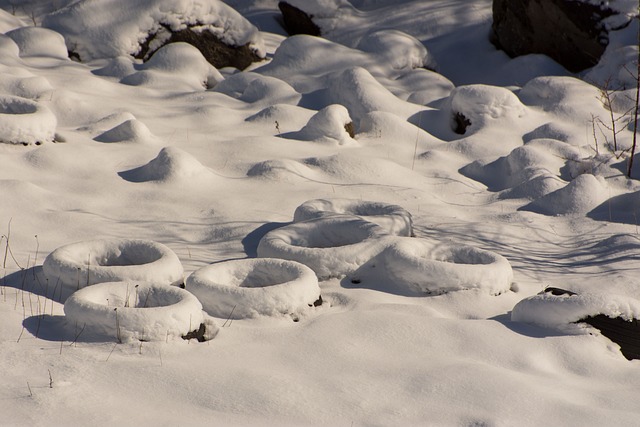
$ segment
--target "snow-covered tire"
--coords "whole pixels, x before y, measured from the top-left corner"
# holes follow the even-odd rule
[[[278,259],[259,258],[227,261],[206,266],[192,273],[186,280],[186,289],[197,297],[203,305],[205,311],[211,315],[224,318],[241,318],[254,317],[258,315],[273,316],[296,313],[303,311],[320,299],[320,290],[317,277],[311,269],[297,262]]]
[[[201,304],[195,296],[180,288],[146,282],[130,281],[122,282],[105,282],[79,290],[66,300],[64,307],[65,316],[79,328],[86,328],[91,331],[107,335],[123,341],[131,340],[156,341],[166,339],[167,335],[181,336],[199,328],[200,324],[205,322]]]
[[[384,271],[397,287],[405,287],[414,292],[437,294],[466,289],[481,289],[493,294],[499,294],[510,289],[513,277],[512,268],[507,259],[500,255],[492,252],[475,248],[470,246],[441,244],[430,240],[405,238],[400,237],[392,241],[378,257],[384,266]]]
[[[411,236],[413,232],[412,229],[412,218],[410,213],[401,206],[371,201],[365,201],[354,199],[320,199],[310,200],[304,203],[297,208],[294,213],[294,222],[298,222],[340,214],[344,214],[361,217],[361,218],[377,224],[383,228],[390,234],[404,236]]]
[[[276,229],[266,234],[259,243],[257,250],[258,257],[265,258],[278,258],[296,261],[306,265],[312,269],[320,279],[343,276],[355,270],[381,251],[384,247],[382,236],[388,236],[384,229],[376,224],[353,216],[339,215],[330,217],[314,219],[295,223]]]
[[[34,101],[15,96],[4,95],[0,95],[0,142],[14,144],[30,144],[50,142],[54,140],[57,123],[57,118],[48,108]]]
[[[43,264],[43,271],[51,286],[60,284],[70,290],[75,290],[101,282],[112,282],[128,280],[146,281],[161,285],[172,285],[181,284],[183,280],[183,268],[181,262],[173,251],[164,245],[153,241],[141,240],[130,240],[106,239],[79,242],[63,246],[50,253],[46,258]]]

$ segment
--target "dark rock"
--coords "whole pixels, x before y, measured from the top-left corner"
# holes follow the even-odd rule
[[[187,27],[186,29],[173,32],[167,25],[162,25],[162,30],[150,35],[140,46],[140,50],[135,57],[144,61],[148,60],[159,48],[167,44],[177,42],[185,42],[195,47],[200,51],[207,61],[219,69],[228,66],[234,67],[241,70],[246,68],[254,62],[262,60],[247,44],[242,46],[234,46],[226,44],[210,31],[193,31],[192,27]],[[167,34],[171,35],[161,45],[157,46],[155,50],[150,51],[150,44],[159,37],[165,39]]]
[[[608,43],[608,33],[602,23],[603,19],[613,14],[612,10],[601,6],[574,0],[493,0],[493,20],[491,40],[498,48],[503,50],[511,57],[535,53],[546,54],[572,72],[578,72],[597,64]]]
[[[458,134],[465,134],[467,128],[471,125],[471,121],[467,118],[460,112],[453,113],[452,128],[453,131]]]
[[[620,346],[621,353],[629,360],[640,359],[640,324],[637,319],[628,321],[619,317],[615,318],[611,318],[601,314],[593,316],[589,316],[578,321],[588,324],[599,330],[606,337]]]
[[[355,130],[353,122],[350,122],[344,125],[346,131],[352,139],[353,138],[355,137]]]
[[[189,332],[185,335],[182,336],[183,339],[188,340],[193,339],[197,339],[199,343],[200,342],[205,342],[206,340],[205,336],[206,328],[204,323],[201,323],[198,329]]]
[[[319,27],[312,20],[313,16],[281,0],[278,4],[278,6],[282,14],[285,29],[289,35],[304,34],[315,36],[320,36],[321,32]]]
[[[555,287],[547,287],[544,289],[544,293],[549,293],[556,296],[567,295],[571,296],[576,295],[576,293],[571,291]]]

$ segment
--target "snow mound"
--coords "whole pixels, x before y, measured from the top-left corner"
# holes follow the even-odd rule
[[[130,119],[103,133],[97,136],[95,140],[99,142],[111,143],[118,142],[147,142],[153,140],[155,137],[147,127],[141,122],[135,119]]]
[[[604,185],[600,180],[593,175],[589,174],[584,174],[579,176],[564,187],[546,195],[519,209],[535,212],[546,215],[576,215],[585,214],[590,211],[607,199],[608,194]]]
[[[183,267],[178,258],[173,251],[164,245],[156,242],[144,240],[116,239],[104,239],[78,242],[63,246],[50,253],[46,258],[43,264],[43,271],[51,285],[55,286],[58,282],[69,290],[74,290],[99,283],[131,280],[152,282],[156,284],[169,285],[183,283]]]
[[[500,192],[499,199],[509,199],[524,198],[534,201],[548,194],[558,190],[566,186],[566,182],[557,176],[541,169],[538,174],[519,184]]]
[[[369,264],[374,266],[376,275],[385,279],[396,288],[419,294],[439,294],[454,291],[472,289],[480,289],[494,295],[500,294],[509,290],[513,279],[511,264],[501,255],[469,246],[444,244],[425,239],[398,237],[388,243],[387,247]]]
[[[166,45],[157,50],[153,56],[145,63],[136,67],[140,70],[120,79],[121,83],[134,86],[158,86],[166,82],[175,87],[177,82],[183,82],[187,88],[194,90],[213,87],[225,79],[216,68],[207,61],[199,50],[190,44],[179,42]],[[110,70],[113,74],[117,74],[120,68],[126,69],[127,65],[123,63],[118,63],[115,70]]]
[[[367,137],[375,141],[377,139],[390,141],[394,143],[394,148],[399,149],[402,143],[409,152],[410,156],[413,156],[417,144],[419,147],[432,148],[443,143],[443,142],[419,127],[389,112],[376,111],[368,114],[360,121],[359,134]]]
[[[3,9],[0,9],[0,33],[3,34],[16,28],[24,27],[25,23],[20,20],[19,18],[14,15]]]
[[[18,68],[0,66],[0,71],[3,77],[0,83],[0,90],[6,94],[35,100],[41,97],[46,93],[50,93],[54,90],[47,78],[40,76],[36,76],[28,72],[23,72]]]
[[[286,104],[277,104],[269,106],[246,118],[246,122],[263,123],[269,123],[273,124],[276,131],[280,128],[280,133],[302,128],[311,118],[317,112],[297,106]],[[278,122],[278,128],[275,128],[275,122]]]
[[[571,130],[562,124],[555,122],[550,122],[542,125],[527,134],[523,135],[523,141],[526,143],[536,139],[552,139],[564,142],[569,143],[571,139]]]
[[[392,113],[406,119],[418,112],[421,108],[416,105],[402,101],[381,84],[366,70],[360,67],[352,67],[336,74],[329,81],[326,96],[328,102],[345,106],[357,125],[369,113],[375,111],[384,111]]]
[[[249,45],[258,55],[264,57],[264,47],[259,31],[237,12],[219,0],[206,0],[195,2],[188,0],[141,0],[134,3],[124,0],[81,0],[45,17],[43,26],[59,32],[64,36],[69,50],[78,54],[82,61],[88,61],[100,58],[112,58],[125,55],[136,55],[140,50],[141,46],[150,34],[155,34],[166,27],[174,32],[191,26],[210,31],[228,45],[237,46]]]
[[[341,146],[356,145],[357,141],[351,136],[354,132],[353,123],[346,108],[341,105],[329,105],[321,110],[311,117],[307,124],[298,132],[294,132],[286,135],[289,138],[310,141],[333,143]]]
[[[301,94],[297,92],[287,83],[279,79],[250,72],[241,72],[228,77],[217,85],[213,90],[248,103],[267,106],[278,104],[288,104],[295,105],[301,100]]]
[[[278,259],[260,258],[227,261],[210,265],[195,271],[186,279],[186,289],[194,294],[202,303],[205,310],[211,315],[223,318],[240,318],[255,317],[259,315],[272,316],[296,314],[306,310],[320,299],[320,290],[317,277],[311,269],[297,262]]]
[[[417,68],[422,68],[435,69],[437,66],[434,59],[430,55],[425,46],[418,40],[414,37],[399,30],[381,30],[369,34],[362,38],[356,47],[365,52],[371,53],[383,61],[389,64],[391,68],[398,70],[409,70]]]
[[[103,67],[93,70],[92,73],[99,76],[110,77],[116,78],[120,80],[136,72],[134,65],[134,60],[130,57],[120,56],[118,57],[109,59]]]
[[[571,77],[543,76],[532,79],[521,89],[518,96],[525,105],[538,107],[545,111],[558,115],[564,120],[582,125],[592,119],[592,115],[606,117],[608,113],[603,106],[598,88],[576,78]]]
[[[0,142],[12,144],[36,144],[53,141],[57,124],[56,116],[46,107],[34,101],[19,97],[4,95],[0,95]]]
[[[164,147],[155,158],[145,165],[118,173],[121,177],[128,181],[135,182],[159,181],[164,182],[178,181],[208,174],[209,170],[204,166],[194,157],[188,153],[176,147]]]
[[[566,155],[571,150],[562,150],[566,147],[555,147],[540,143],[533,142],[516,148],[507,155],[487,164],[480,161],[474,162],[460,169],[460,173],[486,185],[490,191],[499,191],[523,184],[543,173],[560,175],[560,170],[565,164],[564,157],[559,155],[559,151]],[[571,152],[574,157],[578,157],[578,152]]]
[[[393,81],[394,93],[399,97],[411,103],[422,105],[428,105],[435,101],[448,97],[455,86],[450,80],[440,74],[427,69],[416,69],[404,74]],[[396,88],[402,88],[402,92],[406,93],[406,97],[402,96],[400,91]]]
[[[323,178],[322,174],[295,160],[289,159],[284,159],[280,160],[270,160],[254,164],[247,172],[247,176],[260,178],[274,181],[291,182],[315,180],[319,180]]]
[[[456,87],[450,94],[447,107],[450,111],[451,127],[455,132],[464,134],[477,132],[485,126],[490,120],[505,119],[517,119],[523,117],[526,113],[526,109],[515,94],[506,88],[479,84]],[[461,128],[460,122],[469,122]]]
[[[87,132],[95,137],[108,131],[128,121],[137,121],[136,117],[131,113],[127,111],[123,111],[110,114],[88,124],[80,127],[76,130],[83,132]]]
[[[625,295],[609,294],[595,294],[591,293],[555,295],[551,292],[542,292],[536,295],[526,298],[515,305],[511,313],[511,320],[515,322],[531,323],[548,327],[563,327],[589,316],[602,314],[612,318],[620,317],[628,321],[640,318],[640,301]]]
[[[268,233],[260,240],[257,250],[258,257],[265,258],[280,258],[299,262],[306,265],[312,269],[320,279],[339,277],[354,271],[384,248],[384,239],[380,238],[387,235],[384,229],[376,224],[357,217],[342,216],[320,218],[296,223],[273,230]]]
[[[294,222],[299,222],[317,218],[328,217],[339,215],[344,215],[357,216],[363,219],[374,223],[380,226],[388,233],[393,235],[410,236],[413,234],[412,225],[412,218],[410,213],[400,206],[379,202],[350,199],[339,199],[320,199],[310,200],[297,207],[294,213]]]
[[[0,53],[2,56],[3,62],[10,58],[19,58],[20,49],[16,43],[13,39],[3,34],[0,34]],[[2,11],[0,8],[0,12]]]
[[[49,57],[64,60],[68,59],[68,54],[64,38],[61,34],[46,28],[38,27],[23,27],[5,33],[7,36],[14,40],[19,48],[19,57]]]
[[[88,330],[116,338],[120,341],[157,341],[166,340],[168,336],[180,337],[192,331],[205,322],[201,304],[195,296],[180,288],[141,281],[104,282],[79,290],[69,297],[64,304],[64,311],[68,321]],[[207,334],[216,335],[210,329]]]

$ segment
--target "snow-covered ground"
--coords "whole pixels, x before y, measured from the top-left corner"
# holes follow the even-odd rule
[[[443,425],[447,426],[636,425],[640,416],[640,361],[625,359],[618,346],[591,327],[570,323],[592,314],[639,318],[640,182],[625,176],[633,128],[624,115],[634,104],[638,21],[614,33],[601,63],[576,76],[545,56],[533,55],[512,59],[489,43],[491,0],[317,0],[309,2],[326,37],[286,36],[275,0],[183,1],[146,0],[137,2],[83,0],[65,11],[53,13],[72,1],[0,0],[0,169],[0,425]],[[185,44],[166,45],[146,64],[130,58],[144,32],[193,24],[184,13],[202,18],[197,23],[267,57],[244,71],[213,68],[195,48]],[[577,296],[536,295],[548,286],[572,290]],[[206,326],[205,343],[179,336]],[[610,109],[620,131],[613,146]],[[67,59],[67,49],[81,53],[82,63]],[[170,287],[182,273],[187,290]],[[597,86],[610,83],[609,102]],[[629,0],[610,0],[629,8]]]

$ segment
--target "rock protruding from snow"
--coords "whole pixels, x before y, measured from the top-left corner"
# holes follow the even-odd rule
[[[541,53],[549,56],[572,72],[578,72],[595,65],[604,52],[608,42],[608,32],[602,20],[615,13],[601,2],[593,4],[584,1],[562,0],[545,0],[541,1],[525,0],[493,0],[492,42],[512,57],[534,53]]]
[[[79,290],[69,297],[64,304],[64,312],[69,321],[90,332],[102,334],[116,339],[120,342],[137,340],[142,341],[155,341],[166,340],[168,336],[181,337],[196,329],[203,323],[208,327],[207,336],[212,337],[217,334],[217,327],[211,322],[205,322],[205,317],[202,311],[202,305],[194,295],[182,289],[151,282],[137,281],[104,282]]]
[[[124,55],[138,56],[148,60],[163,45],[174,42],[185,42],[195,45],[209,62],[218,68],[232,66],[243,69],[252,62],[265,57],[265,51],[259,31],[237,12],[219,0],[207,0],[196,2],[188,0],[144,0],[133,3],[126,0],[80,0],[46,17],[42,25],[64,35],[68,49],[83,61],[101,58],[112,58]]]
[[[376,224],[357,217],[344,216],[320,218],[291,224],[269,232],[260,240],[257,250],[258,256],[264,258],[280,258],[299,262],[306,265],[312,269],[320,279],[342,276],[356,270],[360,266],[369,260],[384,248],[384,239],[380,238],[387,235],[386,231]]]
[[[72,291],[99,283],[129,280],[146,281],[165,285],[180,284],[183,280],[183,267],[175,253],[165,245],[152,241],[123,239],[105,239],[79,242],[63,246],[50,253],[46,258],[43,264],[43,271],[52,287],[58,283]]]
[[[548,327],[565,327],[586,317],[602,314],[612,318],[620,317],[628,321],[640,318],[640,301],[626,296],[608,293],[604,294],[585,293],[579,294],[566,293],[561,295],[556,295],[552,292],[543,292],[536,295],[526,298],[515,305],[511,313],[511,320],[517,322],[531,323]]]
[[[0,143],[19,144],[37,144],[53,141],[57,124],[57,118],[48,108],[34,101],[19,97],[14,96],[0,95]]]
[[[579,215],[587,213],[604,201],[607,197],[607,193],[605,185],[601,180],[590,174],[584,174],[579,176],[564,187],[542,197],[521,208],[521,210],[525,210],[548,215]]]
[[[324,108],[311,117],[308,123],[299,131],[288,134],[287,137],[301,140],[310,141],[326,142],[341,145],[354,145],[358,143],[354,138],[355,134],[353,122],[350,117],[347,109],[343,105],[333,104]]]
[[[353,199],[320,199],[310,200],[297,207],[294,213],[294,222],[298,222],[318,218],[339,215],[352,215],[377,224],[387,231],[389,234],[409,237],[413,235],[412,222],[412,217],[410,213],[400,206],[386,203]]]
[[[526,113],[526,109],[515,94],[509,90],[504,88],[479,84],[456,87],[452,92],[448,100],[450,112],[451,129],[458,134],[474,133],[481,129],[489,121],[503,118],[512,120],[523,117]]]
[[[313,21],[311,16],[302,10],[284,1],[279,1],[278,6],[282,14],[283,23],[287,33],[291,36],[299,34],[305,34],[313,36],[320,36],[321,32],[320,28]]]
[[[297,262],[279,259],[260,258],[227,261],[206,266],[194,272],[186,279],[186,289],[194,294],[202,303],[205,310],[211,315],[223,318],[240,318],[255,317],[259,315],[270,316],[293,315],[303,312],[320,300],[320,290],[317,277],[310,268]]]
[[[415,294],[436,294],[469,289],[480,289],[494,296],[510,290],[513,278],[513,274],[511,266],[507,259],[496,253],[462,245],[449,245],[425,239],[417,239],[398,237],[389,243],[385,250],[363,268],[372,271],[359,271],[356,275],[366,275],[374,273],[387,282],[395,288]]]
[[[64,60],[68,59],[68,54],[64,38],[61,34],[46,28],[36,27],[23,27],[7,32],[6,36],[10,37],[18,45],[20,57],[32,57],[36,56],[45,57],[49,57]]]
[[[168,182],[192,178],[199,175],[207,174],[209,171],[198,160],[188,153],[176,147],[164,147],[155,158],[145,165],[118,173],[123,178],[132,182],[140,182],[157,181]]]

